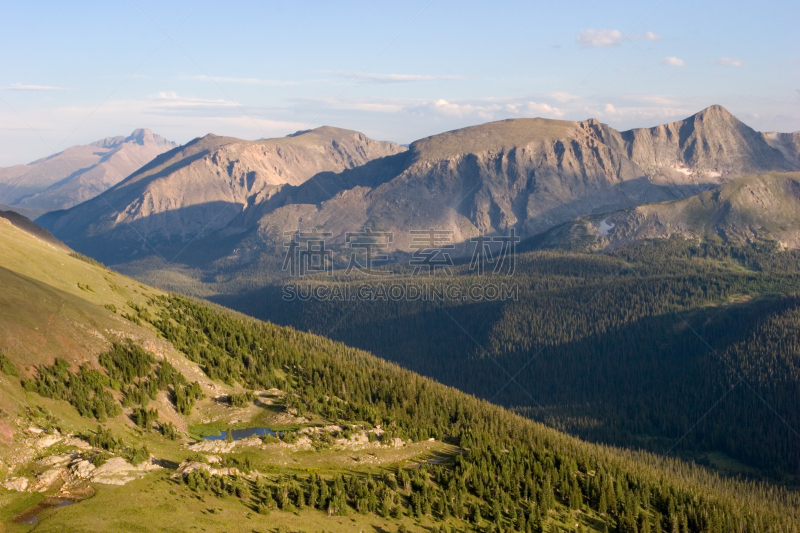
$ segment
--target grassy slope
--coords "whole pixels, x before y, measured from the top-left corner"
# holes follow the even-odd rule
[[[35,365],[50,364],[57,356],[76,365],[86,362],[97,365],[97,354],[107,349],[111,341],[130,336],[146,346],[159,347],[190,380],[200,378],[206,392],[214,396],[232,389],[198,377],[195,366],[147,328],[138,326],[102,306],[108,304],[129,312],[128,301],[144,306],[149,298],[163,293],[118,274],[71,256],[64,250],[47,244],[0,219],[0,348],[24,375],[33,373]],[[209,495],[197,497],[185,487],[167,480],[171,472],[158,472],[124,486],[96,485],[97,495],[79,504],[43,512],[37,531],[189,531],[201,527],[207,531],[267,531],[278,525],[316,531],[324,522],[326,530],[343,531],[389,527],[390,521],[372,515],[330,518],[316,510],[297,514],[275,511],[268,519],[246,510],[236,498],[221,500]],[[0,373],[0,404],[4,413],[0,421],[0,476],[37,472],[40,467],[23,465],[8,473],[8,466],[21,456],[34,459],[59,452],[58,445],[28,455],[21,448],[25,428],[41,421],[27,413],[28,408],[40,406],[55,416],[66,433],[86,433],[96,428],[97,421],[81,417],[69,404],[23,391],[18,378]],[[417,461],[456,452],[445,444],[423,442],[399,449],[383,448],[369,453],[344,450],[290,453],[277,444],[270,454],[248,452],[259,471],[276,473],[341,472],[378,472],[397,464]],[[281,405],[272,410],[228,408],[210,397],[200,401],[188,419],[174,421],[194,434],[230,427],[258,425],[281,427]],[[144,443],[156,457],[178,463],[190,453],[178,444],[152,435],[144,435],[123,414],[105,425],[131,445]],[[19,493],[0,488],[0,530],[27,531],[32,527],[9,522],[13,516],[43,500],[43,493]],[[184,516],[177,524],[173,513],[180,508]],[[159,408],[161,418],[170,419],[162,404]],[[231,519],[244,522],[231,528]]]

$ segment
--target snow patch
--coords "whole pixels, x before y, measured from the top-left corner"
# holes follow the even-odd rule
[[[600,235],[605,237],[609,235],[609,232],[615,228],[615,223],[608,223],[606,218],[600,222],[598,229]]]
[[[691,169],[684,167],[677,166],[673,166],[672,168],[677,171],[687,176],[691,176],[693,174],[692,173]]]

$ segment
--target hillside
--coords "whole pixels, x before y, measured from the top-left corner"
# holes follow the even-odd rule
[[[771,173],[735,179],[716,188],[682,200],[644,205],[616,212],[581,218],[557,227],[533,239],[538,247],[554,247],[571,249],[608,250],[649,239],[664,239],[676,236],[697,241],[714,240],[740,245],[755,243],[775,243],[779,248],[800,249],[800,173]]]
[[[584,443],[339,343],[157,291],[42,242],[13,225],[0,221],[0,273],[4,289],[0,294],[0,367],[2,487],[0,491],[0,520],[9,531],[185,531],[322,530],[340,532],[356,529],[390,531],[482,531],[499,527],[510,531],[593,530],[655,531],[673,528],[693,533],[707,530],[798,531],[797,497],[778,488],[721,478],[702,468],[667,459]],[[226,428],[281,430],[279,435],[212,441],[200,438]]]
[[[46,158],[27,164],[0,169],[0,201],[31,213],[35,210],[51,211],[68,208],[95,197],[120,181],[158,155],[176,146],[173,142],[169,141],[147,129],[137,129],[128,137],[121,136],[111,137],[82,146],[74,146]]]
[[[29,218],[25,217],[14,211],[4,211],[0,210],[0,217],[13,226],[22,231],[48,245],[60,250],[71,251],[66,245],[57,239],[48,231],[32,222]]]
[[[796,485],[800,471],[800,449],[796,429],[800,424],[794,403],[800,396],[800,369],[798,365],[799,251],[779,251],[773,243],[736,246],[715,240],[698,243],[675,237],[632,244],[604,254],[553,250],[524,252],[520,245],[513,275],[479,276],[465,261],[455,267],[453,276],[413,276],[408,265],[390,265],[396,275],[381,279],[364,275],[311,276],[281,281],[261,291],[209,298],[257,317],[321,334],[369,351],[390,361],[583,438],[694,459],[731,472],[776,479]],[[425,286],[441,286],[439,297],[391,297],[391,287]],[[468,287],[517,287],[504,298],[473,296]]]

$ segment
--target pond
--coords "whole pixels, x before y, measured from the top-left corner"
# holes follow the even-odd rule
[[[74,503],[76,500],[58,498],[56,497],[47,497],[42,501],[13,518],[14,522],[25,524],[33,524],[37,522],[39,514],[47,509],[61,507]]]
[[[232,430],[232,440],[238,440],[251,437],[255,435],[260,437],[266,435],[275,435],[276,433],[272,430],[268,428],[247,428],[243,429],[236,429]],[[222,431],[221,434],[203,437],[204,440],[218,441],[227,439],[227,431]]]

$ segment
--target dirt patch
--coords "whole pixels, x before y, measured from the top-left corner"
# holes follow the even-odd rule
[[[5,443],[12,443],[14,440],[15,429],[5,420],[0,419],[0,442]]]

